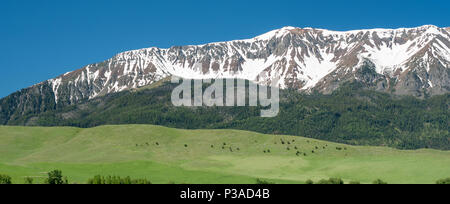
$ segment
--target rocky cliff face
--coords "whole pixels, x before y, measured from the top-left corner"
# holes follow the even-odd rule
[[[275,79],[280,79],[276,82],[280,88],[291,88],[306,92],[315,91],[330,93],[347,81],[355,80],[363,82],[370,88],[395,94],[421,97],[446,93],[450,92],[450,29],[428,25],[415,28],[359,30],[344,32],[339,32],[320,29],[287,27],[267,33],[252,39],[223,42],[194,46],[178,46],[167,49],[149,48],[121,53],[104,62],[90,65],[39,84],[8,97],[15,110],[25,111],[27,106],[36,102],[46,103],[51,98],[55,102],[44,107],[62,106],[94,98],[98,96],[148,85],[172,75],[193,79],[214,78],[240,78],[254,81],[261,84],[270,84]],[[5,112],[6,104],[1,110]],[[6,103],[4,98],[1,103]],[[45,92],[40,94],[38,90]]]
[[[44,82],[28,88],[21,90],[6,97],[0,100],[0,124],[7,124],[11,120],[20,120],[23,115],[32,113],[33,114],[38,114],[46,111],[55,109],[56,107],[55,97],[50,82]]]

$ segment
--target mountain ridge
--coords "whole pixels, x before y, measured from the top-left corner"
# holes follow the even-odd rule
[[[356,69],[365,60],[371,60],[378,74],[387,75],[391,78],[395,78],[403,73],[411,67],[418,67],[422,63],[427,73],[418,77],[424,82],[412,92],[422,92],[417,90],[423,88],[428,90],[433,95],[449,92],[448,70],[450,55],[450,35],[446,30],[430,25],[414,28],[388,29],[375,29],[344,31],[332,31],[321,29],[286,27],[249,39],[210,43],[201,45],[175,46],[165,49],[153,47],[119,53],[105,62],[93,64],[53,79],[49,80],[57,98],[62,81],[70,81],[76,85],[80,80],[88,85],[93,81],[95,85],[84,91],[88,93],[72,96],[70,101],[75,102],[80,98],[92,98],[105,93],[118,92],[128,89],[147,85],[172,75],[195,79],[210,78],[241,78],[267,84],[275,77],[279,77],[283,80],[278,84],[282,88],[294,88],[306,91],[313,90],[320,81],[326,83],[326,77],[338,69],[343,73],[349,69]],[[442,84],[437,80],[440,90],[433,91],[433,82],[427,76],[431,65],[440,67],[439,75],[444,74],[446,82]],[[321,45],[331,36],[342,39],[336,40],[331,46]],[[397,33],[418,39],[407,41],[406,37],[396,37]],[[270,75],[262,79],[257,79],[259,74],[264,71]],[[394,52],[392,47],[398,44],[405,45]],[[406,95],[424,96],[423,94],[406,92]],[[100,66],[106,66],[106,70],[97,71]],[[423,62],[431,56],[433,62]],[[340,48],[334,48],[342,44],[348,44]],[[418,48],[414,49],[415,44]]]
[[[373,29],[346,31],[333,31],[322,29],[286,27],[268,32],[250,39],[211,43],[200,45],[176,46],[164,49],[154,47],[122,52],[103,62],[95,63],[37,84],[8,96],[1,100],[0,112],[7,115],[15,111],[23,112],[28,111],[34,112],[74,104],[108,94],[133,89],[152,84],[173,75],[195,79],[218,78],[241,78],[265,85],[272,84],[273,80],[280,79],[277,84],[282,89],[293,89],[308,93],[316,91],[327,94],[332,93],[344,83],[351,81],[362,82],[367,88],[398,95],[411,95],[421,98],[450,92],[450,35],[449,28],[440,28],[431,24],[414,28],[386,29]]]

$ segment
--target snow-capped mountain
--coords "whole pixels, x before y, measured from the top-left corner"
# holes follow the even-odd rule
[[[350,80],[361,80],[380,90],[393,90],[397,93],[421,96],[425,93],[433,95],[449,92],[450,88],[449,72],[450,58],[450,28],[440,28],[430,25],[414,28],[358,30],[345,32],[339,32],[320,29],[287,27],[267,33],[252,39],[213,43],[195,46],[178,46],[167,49],[153,48],[136,50],[122,53],[104,62],[91,65],[48,81],[55,95],[55,100],[71,103],[105,94],[148,85],[172,75],[195,79],[208,78],[239,78],[251,80],[267,85],[274,78],[280,78],[278,85],[282,88],[293,88],[305,91],[317,90],[328,93],[334,90],[343,82]],[[361,72],[363,67],[367,69],[365,74],[370,76],[363,76]],[[266,75],[262,77],[257,76],[264,71]]]
[[[148,85],[172,75],[193,79],[212,78],[238,78],[251,80],[261,84],[270,84],[274,78],[280,79],[277,84],[281,88],[291,88],[307,92],[315,90],[325,93],[330,93],[346,81],[356,80],[362,82],[371,88],[403,95],[426,96],[450,92],[450,28],[441,28],[430,25],[413,28],[357,30],[342,32],[320,29],[287,27],[269,32],[251,39],[222,42],[193,46],[178,46],[167,49],[151,48],[137,50],[121,53],[104,62],[90,65],[38,84],[15,94],[16,99],[28,100],[30,96],[24,93],[33,93],[37,100],[53,100],[59,104],[69,104],[107,94]],[[265,75],[260,76],[264,71]]]

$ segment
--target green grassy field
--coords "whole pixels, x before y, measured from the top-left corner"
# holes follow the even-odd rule
[[[33,177],[38,183],[43,182],[46,172],[56,169],[61,169],[71,183],[84,183],[90,178],[98,174],[105,175],[128,176],[136,178],[146,178],[155,183],[190,183],[220,184],[224,183],[243,184],[254,184],[258,178],[278,183],[303,183],[309,179],[316,181],[333,177],[341,178],[345,181],[359,181],[363,183],[369,183],[379,178],[390,183],[433,183],[439,179],[450,177],[450,152],[431,150],[403,151],[382,147],[357,147],[298,137],[267,135],[244,131],[224,130],[183,130],[147,125],[127,125],[123,126],[105,126],[88,129],[66,128],[20,127],[0,126],[0,174],[10,175],[15,183],[23,183],[25,177]]]

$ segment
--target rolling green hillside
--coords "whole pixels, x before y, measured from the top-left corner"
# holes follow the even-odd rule
[[[95,127],[102,125],[133,124],[147,124],[186,129],[235,129],[259,132],[259,133],[292,135],[354,145],[388,146],[400,149],[412,149],[429,148],[445,150],[450,150],[450,94],[424,99],[419,99],[412,97],[398,97],[383,93],[362,89],[363,85],[356,83],[350,83],[343,86],[337,91],[330,95],[314,94],[306,95],[293,90],[282,90],[280,94],[280,112],[278,116],[273,118],[260,118],[261,107],[201,107],[195,108],[175,107],[170,103],[171,92],[176,85],[165,83],[161,83],[156,85],[135,90],[112,94],[97,98],[78,104],[41,112],[16,113],[17,117],[10,118],[6,124],[11,125],[47,126]],[[0,112],[0,119],[3,113],[8,113],[7,108],[3,108]]]
[[[96,174],[106,175],[129,176],[137,178],[146,178],[155,183],[255,183],[257,178],[280,183],[303,183],[309,179],[316,180],[338,177],[343,179],[347,182],[354,181],[369,183],[379,178],[390,183],[433,183],[440,179],[450,177],[450,151],[426,150],[404,151],[383,147],[350,146],[299,137],[272,135],[267,135],[251,132],[232,130],[185,130],[146,125],[126,125],[122,126],[104,126],[88,129],[52,127],[22,127],[0,126],[0,174],[7,174],[13,177],[13,182],[18,183],[23,182],[25,177],[33,177],[35,181],[42,182],[46,172],[60,168],[72,183],[84,183]]]

